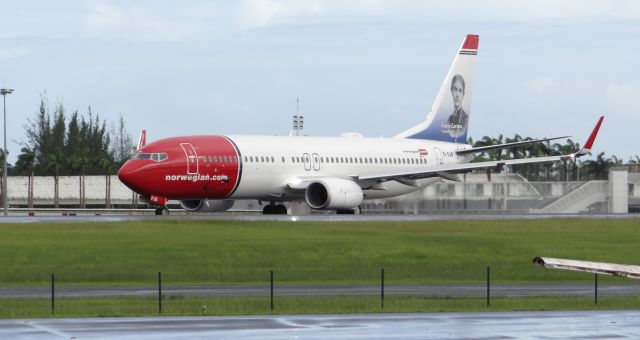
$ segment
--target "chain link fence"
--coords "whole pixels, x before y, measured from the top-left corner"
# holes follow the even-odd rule
[[[213,274],[211,282],[195,284],[183,283],[169,273],[149,273],[148,280],[141,284],[130,284],[113,282],[108,285],[66,281],[64,276],[51,274],[47,283],[33,286],[0,286],[0,317],[96,316],[185,315],[222,315],[288,313],[356,313],[379,312],[478,311],[515,310],[566,310],[603,308],[612,309],[640,309],[640,283],[634,280],[592,274],[563,272],[540,268],[540,282],[521,282],[518,278],[520,274],[516,269],[485,266],[473,269],[465,268],[452,268],[454,276],[460,279],[443,282],[437,277],[430,277],[418,282],[405,272],[389,268],[370,270],[367,281],[350,283],[340,282],[335,275],[326,280],[306,279],[308,272],[299,270],[294,274],[276,270],[262,273],[251,273],[251,278],[262,277],[260,282],[251,282],[227,283],[215,282]],[[450,270],[445,276],[453,277]]]

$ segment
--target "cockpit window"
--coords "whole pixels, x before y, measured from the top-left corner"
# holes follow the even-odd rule
[[[152,154],[150,153],[138,153],[135,157],[134,159],[150,159]]]
[[[167,153],[162,152],[164,153],[137,153],[134,157],[134,159],[149,159],[154,161],[159,162],[166,160],[168,157]]]

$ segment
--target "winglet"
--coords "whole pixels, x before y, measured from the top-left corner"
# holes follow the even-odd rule
[[[137,150],[139,150],[146,145],[146,129],[143,129],[141,132],[138,143],[137,148]]]
[[[583,156],[591,152],[592,147],[600,128],[604,118],[604,116],[601,116],[598,121],[598,122],[593,130],[590,135],[587,141],[581,150],[576,153],[575,156],[578,157]]]

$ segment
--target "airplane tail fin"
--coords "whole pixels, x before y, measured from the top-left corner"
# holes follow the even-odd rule
[[[475,65],[479,42],[479,35],[468,34],[465,38],[448,72],[433,104],[431,110],[427,115],[425,121],[395,136],[395,138],[404,138],[425,139],[459,143],[466,143],[470,112],[472,92],[475,74]]]
[[[146,129],[143,129],[140,134],[138,143],[136,151],[137,150],[139,150],[146,145]]]

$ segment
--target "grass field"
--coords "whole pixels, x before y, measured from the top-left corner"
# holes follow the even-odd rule
[[[28,285],[47,284],[51,272],[55,273],[58,282],[65,284],[148,284],[154,282],[158,271],[162,272],[166,283],[205,283],[218,284],[267,282],[270,270],[275,270],[277,282],[332,283],[378,282],[380,268],[384,267],[388,283],[483,282],[486,266],[491,266],[494,282],[591,281],[590,275],[545,270],[530,264],[534,256],[562,257],[631,264],[640,262],[640,219],[543,219],[538,220],[386,222],[259,222],[153,220],[126,222],[9,224],[0,224],[0,285]]]

